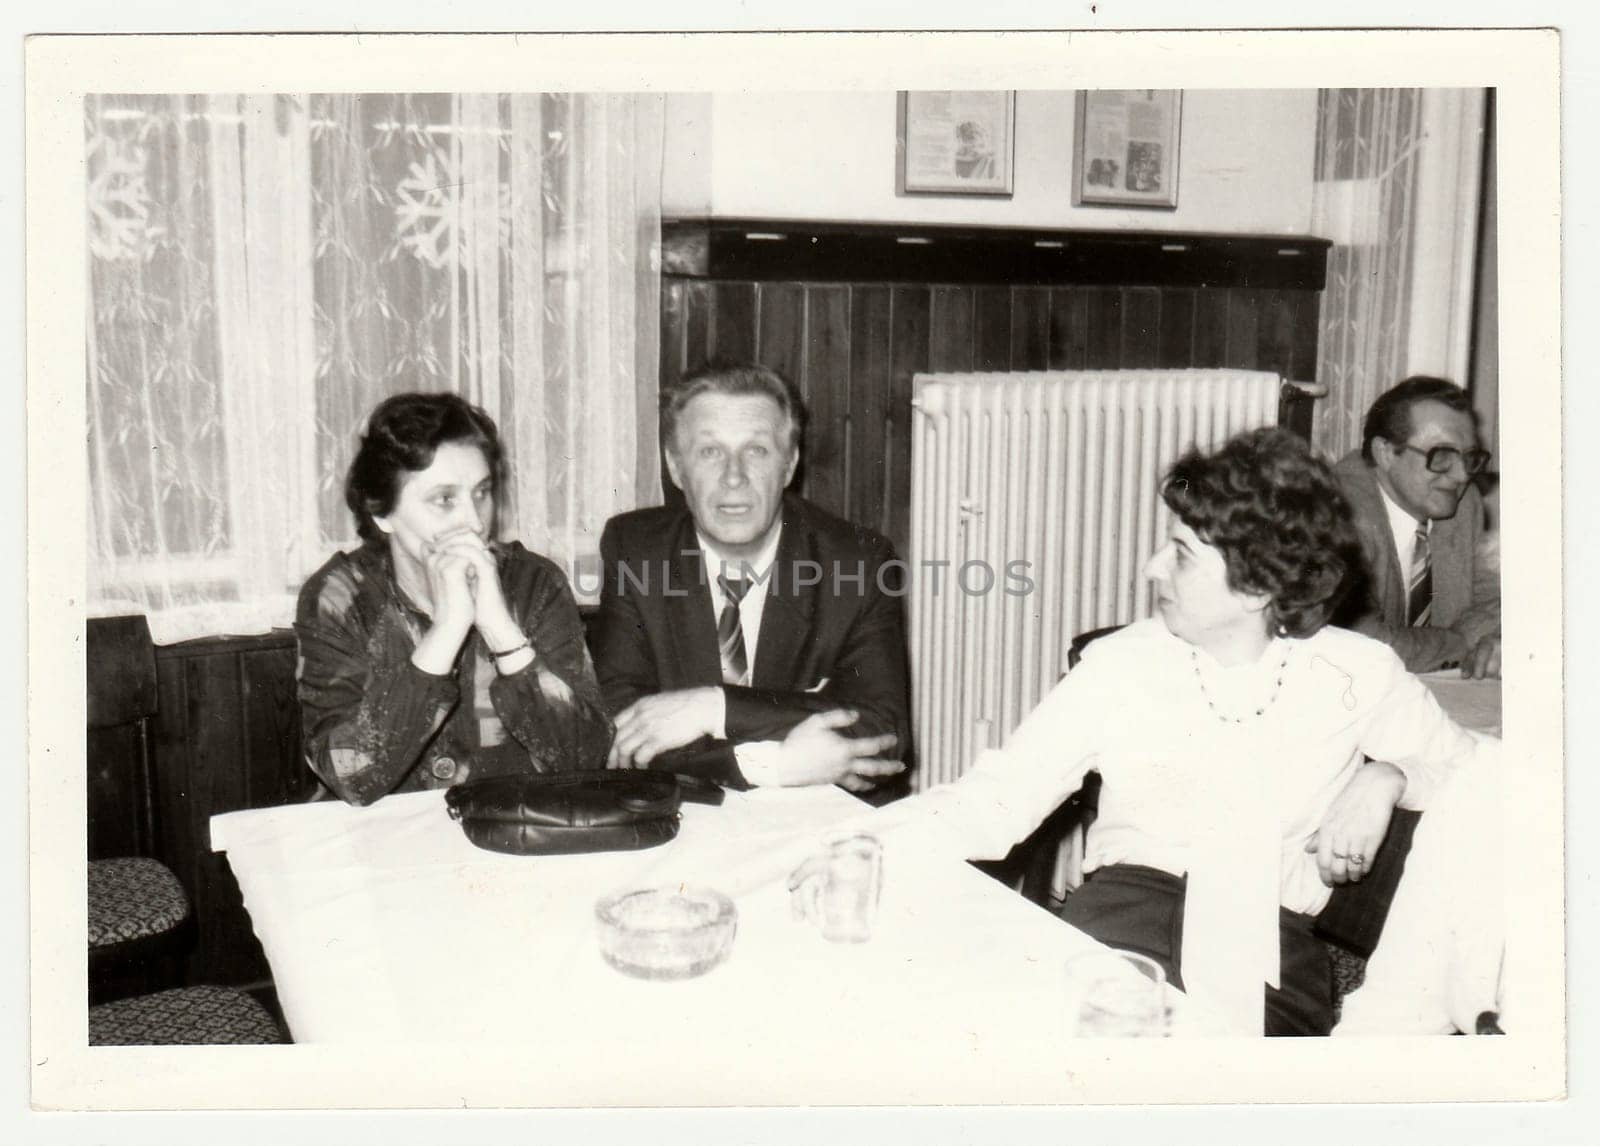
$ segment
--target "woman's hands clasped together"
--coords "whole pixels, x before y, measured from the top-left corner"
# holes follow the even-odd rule
[[[526,637],[512,617],[501,586],[495,556],[482,535],[463,526],[442,534],[423,546],[422,555],[428,594],[431,600],[433,624],[413,655],[413,662],[426,671],[443,674],[449,671],[470,631],[476,627],[491,652],[508,652],[526,644]],[[525,650],[497,660],[502,671],[516,671],[531,656]]]

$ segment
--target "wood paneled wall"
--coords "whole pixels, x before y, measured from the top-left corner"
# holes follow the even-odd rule
[[[880,228],[831,228],[814,245],[790,223],[743,220],[711,224],[678,222],[665,226],[668,255],[662,293],[662,385],[714,359],[761,362],[794,379],[806,398],[810,416],[800,487],[805,496],[848,518],[877,527],[903,551],[909,537],[911,378],[920,371],[1220,367],[1273,370],[1290,381],[1314,379],[1323,243],[1303,240],[1212,240],[1223,252],[1211,250],[1203,237],[1121,236],[1055,270],[1039,266],[1040,243],[1066,243],[1011,231],[915,235],[928,241],[885,247]],[[848,248],[859,230],[862,272],[876,281],[822,281],[788,277],[787,250],[799,272],[840,274],[851,264]],[[956,276],[966,264],[973,279],[1015,276],[1027,281],[904,281],[917,273]],[[1283,409],[1280,419],[1309,434],[1309,409]],[[936,263],[928,251],[938,242],[948,249]],[[1108,284],[1122,269],[1133,282]],[[1084,278],[1094,285],[1038,279]],[[964,264],[948,255],[958,245]],[[784,237],[745,240],[747,234]]]
[[[186,970],[190,982],[249,984],[266,980],[270,974],[225,855],[210,851],[209,818],[217,813],[303,800],[315,785],[302,761],[294,681],[295,647],[292,632],[266,636],[195,641],[157,648],[158,710],[153,727],[158,833],[157,855],[175,871],[193,898],[198,936]]]

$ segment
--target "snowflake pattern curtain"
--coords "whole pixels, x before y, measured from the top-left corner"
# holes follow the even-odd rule
[[[159,642],[210,634],[256,632],[288,623],[299,582],[333,551],[356,543],[341,485],[365,416],[382,397],[407,390],[452,390],[485,407],[501,426],[512,473],[499,528],[574,572],[593,560],[600,527],[611,514],[655,500],[661,99],[629,95],[445,95],[93,97],[86,103],[90,241],[88,358],[91,613],[146,612]]]

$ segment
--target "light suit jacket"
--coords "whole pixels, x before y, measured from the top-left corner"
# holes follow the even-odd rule
[[[1485,561],[1479,546],[1484,534],[1484,506],[1476,487],[1469,486],[1452,518],[1435,520],[1430,532],[1433,602],[1428,626],[1407,626],[1408,572],[1401,569],[1388,517],[1372,466],[1354,450],[1337,464],[1334,471],[1353,510],[1365,560],[1362,578],[1335,618],[1335,622],[1386,642],[1398,653],[1408,670],[1423,673],[1461,660],[1480,639],[1500,632],[1499,572]]]

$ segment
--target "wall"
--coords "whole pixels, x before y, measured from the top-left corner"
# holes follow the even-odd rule
[[[153,732],[160,840],[154,854],[169,865],[190,892],[197,924],[197,942],[187,961],[187,981],[244,985],[266,982],[270,973],[225,855],[210,850],[210,819],[213,814],[299,802],[309,795],[315,781],[302,760],[294,679],[296,655],[293,634],[281,631],[265,636],[191,641],[157,648],[158,705]]]
[[[896,92],[767,93],[688,93],[667,97],[663,207],[666,215],[781,218],[875,222],[909,221],[993,225],[1297,235],[1311,234],[1312,169],[1316,130],[1316,89],[1257,91],[1191,90],[1184,92],[1178,206],[1175,210],[1072,207],[1070,174],[1075,104],[1073,91],[1020,91],[1017,98],[1015,194],[1009,199],[895,195]]]
[[[1042,260],[1009,229],[993,228],[940,237],[929,247],[896,243],[901,226],[785,224],[785,241],[744,241],[743,225],[693,222],[667,226],[667,251],[680,247],[684,260],[669,259],[662,290],[661,379],[664,386],[713,359],[761,362],[797,383],[809,410],[799,491],[831,512],[878,529],[904,554],[910,541],[912,378],[921,371],[1183,368],[1268,370],[1287,380],[1313,379],[1327,244],[1309,239],[1209,237],[1174,243],[1162,236],[1079,231],[1073,260]],[[1311,411],[1291,402],[1279,411],[1280,421],[1308,435]]]

